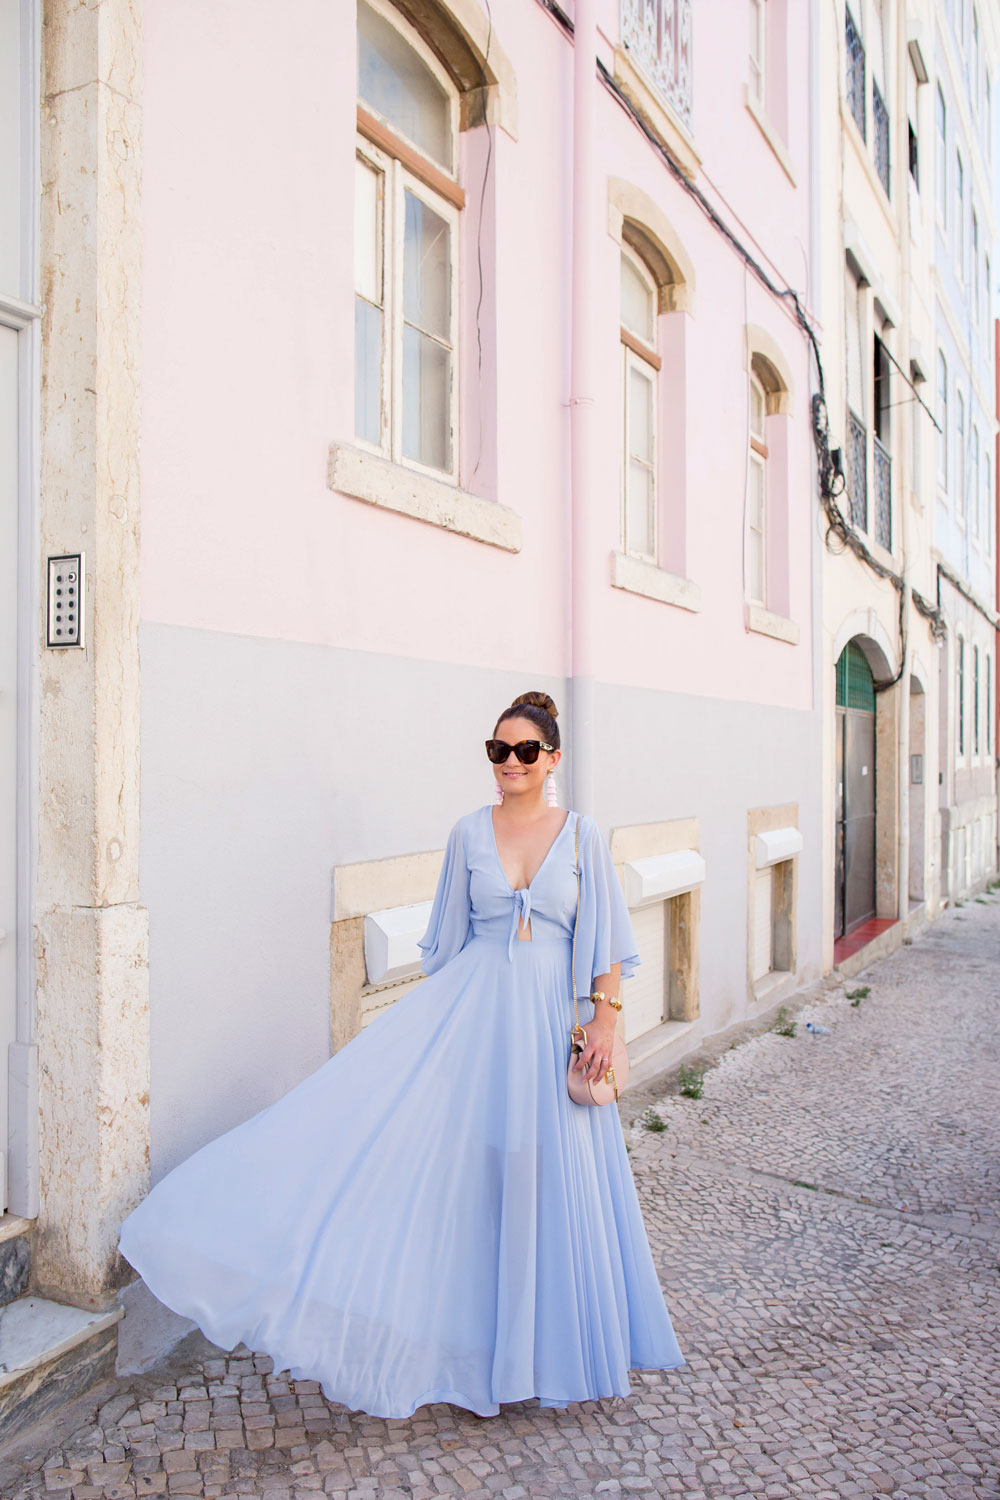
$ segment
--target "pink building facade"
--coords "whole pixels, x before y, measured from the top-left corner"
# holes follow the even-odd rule
[[[452,822],[494,795],[482,742],[516,693],[547,689],[561,708],[560,802],[593,814],[607,835],[632,911],[644,965],[622,996],[636,1082],[821,976],[823,959],[823,736],[817,628],[821,538],[810,411],[817,227],[814,6],[710,0],[397,0],[305,0],[291,23],[259,0],[152,0],[120,9],[0,0],[25,21],[24,162],[25,267],[0,289],[0,310],[20,341],[22,393],[20,838],[17,1002],[0,1013],[12,1049],[6,1243],[31,1234],[32,1290],[105,1313],[88,1379],[114,1351],[112,1323],[129,1307],[117,1358],[139,1362],[171,1332],[115,1252],[120,1219],[171,1166],[297,1084],[417,979],[415,945]],[[36,640],[50,556],[83,559],[81,648]]]
[[[293,1085],[353,1028],[355,1011],[331,1014],[331,927],[367,914],[330,901],[338,870],[440,849],[453,819],[493,794],[481,742],[510,698],[530,685],[551,690],[563,713],[562,801],[589,808],[627,861],[694,850],[703,860],[688,932],[671,936],[671,912],[643,915],[663,1043],[683,1050],[820,973],[819,743],[812,622],[816,540],[808,342],[788,300],[770,291],[706,213],[726,224],[772,284],[809,302],[810,226],[807,8],[769,4],[764,79],[755,78],[743,26],[729,27],[725,3],[675,7],[675,73],[657,85],[634,5],[577,6],[594,55],[576,76],[572,19],[534,0],[401,6],[372,4],[315,7],[277,38],[269,8],[148,3],[145,16],[143,192],[141,660],[143,785],[141,899],[150,911],[151,1156],[154,1178],[205,1139]],[[780,872],[754,842],[768,827],[801,835]],[[426,899],[419,881],[385,906]],[[217,1085],[220,1055],[235,1065],[225,1088]]]

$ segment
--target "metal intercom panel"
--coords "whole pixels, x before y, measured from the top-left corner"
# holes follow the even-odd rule
[[[47,647],[83,646],[85,597],[84,580],[84,557],[82,553],[48,557],[47,622]]]

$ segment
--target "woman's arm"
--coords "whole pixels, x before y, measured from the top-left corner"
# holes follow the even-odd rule
[[[585,1025],[587,1044],[574,1066],[584,1073],[587,1081],[593,1081],[602,1076],[610,1062],[619,1013],[610,1003],[611,998],[620,999],[621,963],[615,962],[607,973],[595,976],[591,990],[604,992],[605,999],[596,1001],[594,1019]],[[602,1065],[600,1058],[606,1059]]]

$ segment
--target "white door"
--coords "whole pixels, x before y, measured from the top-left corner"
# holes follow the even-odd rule
[[[629,1042],[662,1023],[666,1016],[668,967],[667,948],[667,901],[657,901],[630,912],[641,963],[637,971],[623,986],[623,1003],[625,1023],[625,1041]]]
[[[8,1045],[15,1040],[16,1012],[16,774],[17,728],[16,634],[17,628],[18,332],[0,324],[0,1211],[7,1209]]]

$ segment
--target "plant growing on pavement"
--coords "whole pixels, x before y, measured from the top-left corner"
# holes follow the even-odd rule
[[[685,1067],[682,1063],[679,1072],[679,1085],[681,1094],[691,1098],[698,1098],[702,1096],[705,1068],[698,1069]]]
[[[773,1029],[775,1033],[782,1036],[794,1037],[797,1027],[797,1022],[788,1018],[787,1007],[782,1005],[778,1011]]]

